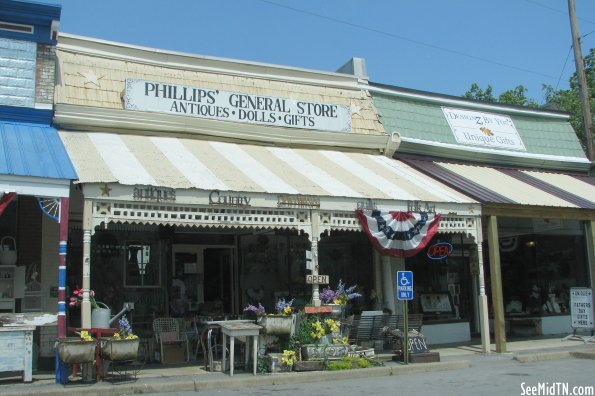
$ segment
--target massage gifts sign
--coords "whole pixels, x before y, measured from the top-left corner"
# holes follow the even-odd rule
[[[144,80],[127,79],[124,100],[125,109],[173,114],[226,121],[260,124],[282,127],[312,129],[335,132],[351,132],[351,107],[346,105],[312,102],[292,99],[257,95],[203,88]]]

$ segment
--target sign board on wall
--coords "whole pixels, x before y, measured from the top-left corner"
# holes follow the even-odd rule
[[[593,308],[592,289],[588,288],[571,288],[570,293],[571,327],[575,329],[579,328],[588,329],[594,329],[593,314]]]
[[[323,103],[218,90],[151,81],[132,79],[126,79],[126,85],[124,99],[125,109],[164,113],[227,121],[268,125],[282,127],[312,129],[336,132],[351,132],[351,109],[349,105]]]
[[[467,145],[471,145],[505,149],[519,151],[526,151],[524,144],[511,118],[507,116],[470,110],[441,107],[444,115],[458,143]]]

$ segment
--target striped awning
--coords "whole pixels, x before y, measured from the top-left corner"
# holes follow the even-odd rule
[[[462,164],[412,159],[402,159],[405,163],[447,185],[475,199],[484,204],[510,204],[568,208],[595,209],[595,178],[582,174],[530,170]]]
[[[78,183],[119,183],[125,185],[145,185],[183,189],[190,189],[312,195],[324,197],[345,197],[373,199],[459,203],[475,203],[472,199],[428,177],[404,163],[381,155],[315,149],[289,148],[241,144],[170,137],[144,136],[108,133],[60,131],[60,135],[78,174]]]

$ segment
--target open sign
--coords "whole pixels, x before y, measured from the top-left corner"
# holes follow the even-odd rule
[[[439,242],[429,247],[427,253],[428,258],[435,260],[440,260],[445,258],[451,255],[453,250],[453,246],[447,242]]]

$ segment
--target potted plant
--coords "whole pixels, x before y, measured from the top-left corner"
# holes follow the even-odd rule
[[[249,304],[244,310],[246,312],[254,312],[257,317],[257,323],[263,327],[262,332],[266,335],[283,335],[290,334],[293,321],[292,315],[293,311],[293,306],[294,299],[287,301],[284,299],[278,299],[276,306],[277,314],[267,314],[263,306],[259,303],[258,307]]]
[[[99,302],[95,299],[95,293],[93,290],[89,290],[89,299],[92,309],[91,326],[94,328],[110,328],[109,322],[111,315],[111,309],[106,304]],[[69,301],[69,307],[76,307],[80,306],[83,300],[84,289],[78,287],[73,291]]]
[[[294,350],[283,350],[283,354],[281,358],[281,371],[292,371],[294,364],[298,361],[296,353]]]
[[[335,358],[339,358],[348,354],[350,348],[346,339],[339,336],[340,322],[331,318],[323,319],[315,316],[303,321],[299,333],[304,341],[300,344],[302,360],[323,360]],[[304,333],[309,331],[304,338]]]
[[[362,296],[361,294],[355,291],[358,285],[355,285],[348,287],[340,280],[335,291],[329,287],[324,288],[320,295],[320,300],[326,304],[332,306],[332,314],[336,317],[343,317],[345,312],[345,306],[349,300]]]
[[[119,320],[119,332],[114,333],[113,337],[103,338],[101,341],[101,355],[104,359],[114,361],[136,360],[139,346],[139,339],[137,335],[133,334],[131,326],[125,315]]]

